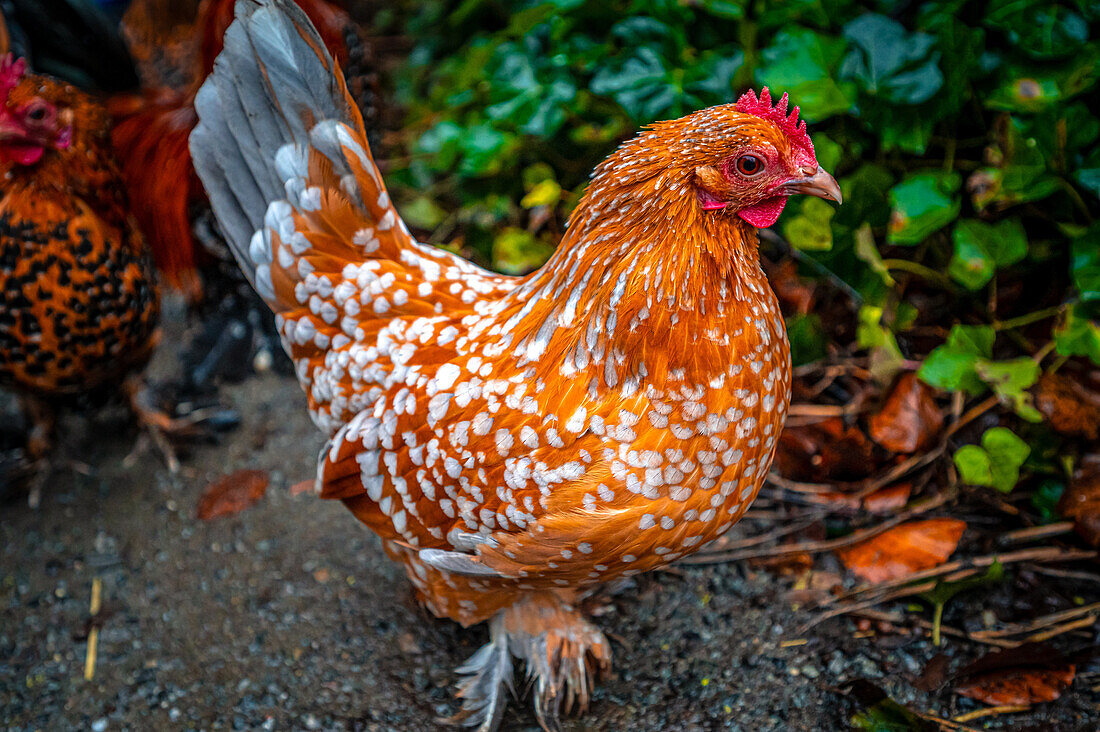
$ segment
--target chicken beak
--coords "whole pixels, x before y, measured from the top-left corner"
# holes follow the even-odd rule
[[[5,115],[0,115],[0,143],[4,143],[12,141],[21,141],[25,139],[26,135],[25,131],[17,124]]]
[[[811,195],[824,199],[834,201],[840,205],[843,201],[842,191],[834,177],[819,167],[810,175],[790,180],[783,184],[782,188],[785,194],[789,195],[798,194]]]

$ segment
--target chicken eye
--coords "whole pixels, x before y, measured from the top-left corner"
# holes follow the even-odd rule
[[[44,103],[35,103],[28,108],[25,114],[25,119],[32,122],[42,122],[48,117],[50,110],[48,105]]]
[[[745,176],[752,177],[762,172],[764,165],[761,159],[753,155],[744,155],[736,160],[736,168],[739,173]]]

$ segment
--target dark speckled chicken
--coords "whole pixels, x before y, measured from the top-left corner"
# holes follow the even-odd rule
[[[41,456],[49,443],[52,407],[55,403],[102,389],[117,389],[129,374],[145,366],[155,342],[158,306],[154,272],[142,239],[128,212],[125,195],[109,143],[109,120],[105,110],[88,95],[52,78],[26,73],[24,62],[9,55],[0,63],[0,314],[0,384],[21,394],[37,427],[32,435],[31,450]]]

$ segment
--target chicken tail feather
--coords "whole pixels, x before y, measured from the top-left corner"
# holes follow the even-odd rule
[[[195,105],[200,121],[190,138],[191,153],[218,220],[238,262],[253,285],[277,313],[301,306],[304,288],[315,294],[318,280],[326,274],[341,272],[344,265],[372,257],[395,257],[413,241],[392,206],[367,144],[362,118],[349,93],[344,77],[305,13],[291,0],[240,0],[213,72],[197,95]]]

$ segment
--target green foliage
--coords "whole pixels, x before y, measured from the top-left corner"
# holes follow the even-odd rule
[[[788,92],[810,124],[819,160],[840,182],[846,203],[838,209],[817,199],[792,199],[778,225],[788,242],[860,294],[856,346],[867,350],[875,377],[885,382],[907,363],[921,362],[919,377],[932,386],[977,397],[991,392],[1025,421],[1039,419],[1026,391],[1056,358],[1084,358],[1100,366],[1100,93],[1099,5],[1074,1],[1000,0],[911,3],[829,0],[766,3],[749,0],[517,0],[428,0],[406,7],[406,33],[417,43],[396,87],[407,110],[409,166],[393,175],[395,196],[414,225],[429,229],[444,219],[459,232],[467,253],[505,272],[523,273],[539,265],[552,251],[593,167],[643,124],[733,100],[750,86]],[[800,317],[788,323],[799,361],[824,355],[829,327],[816,317]],[[985,445],[960,453],[972,477],[991,453]]]
[[[963,482],[972,485],[993,487],[1002,492],[1009,493],[1019,481],[1020,470],[1031,451],[1027,443],[1010,430],[1003,427],[995,427],[986,431],[982,437],[980,445],[964,445],[954,455],[954,461]]]

